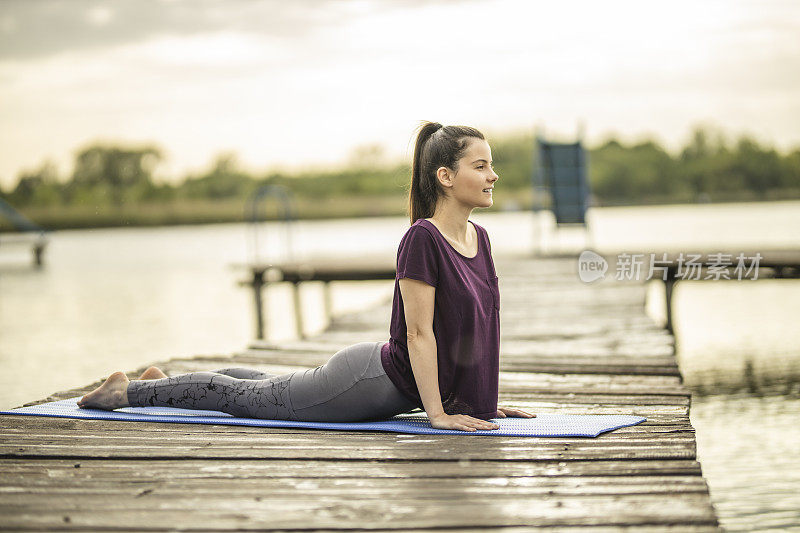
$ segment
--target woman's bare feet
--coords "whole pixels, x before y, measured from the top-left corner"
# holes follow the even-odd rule
[[[117,408],[129,406],[127,394],[127,388],[129,380],[123,372],[113,372],[102,385],[90,393],[82,397],[78,404],[79,408],[95,408],[107,410],[112,410]]]
[[[138,379],[141,380],[147,380],[160,379],[168,377],[165,373],[155,366],[151,366],[140,375]]]

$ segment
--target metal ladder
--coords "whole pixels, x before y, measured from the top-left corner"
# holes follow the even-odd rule
[[[265,279],[266,268],[257,268],[260,264],[268,265],[273,264],[262,258],[259,248],[260,242],[259,231],[262,221],[260,207],[263,202],[272,199],[278,202],[280,216],[285,234],[285,258],[282,262],[291,262],[294,257],[294,251],[292,243],[292,225],[297,220],[291,190],[284,186],[278,185],[263,185],[252,194],[245,204],[245,220],[249,224],[251,236],[249,251],[250,263],[253,268],[253,277],[245,283],[252,287],[255,299],[256,329],[256,338],[264,340],[266,327],[262,302],[262,290],[267,283]],[[300,309],[299,294],[295,287],[293,292],[295,299],[295,309]],[[300,322],[303,317],[299,317]]]

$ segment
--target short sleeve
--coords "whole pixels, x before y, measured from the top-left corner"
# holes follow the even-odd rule
[[[411,227],[401,240],[397,258],[397,279],[410,278],[424,282],[435,287],[438,285],[439,274],[438,263],[438,249],[433,237],[428,230],[419,225]]]
[[[483,227],[480,227],[480,232],[483,236],[484,242],[486,246],[487,252],[487,267],[492,276],[496,276],[496,272],[492,256],[491,248],[491,244],[488,233]]]

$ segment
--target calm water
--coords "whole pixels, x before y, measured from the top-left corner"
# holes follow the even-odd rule
[[[9,408],[60,390],[88,383],[119,369],[131,369],[168,358],[204,354],[226,354],[244,347],[253,333],[250,291],[235,285],[242,275],[230,266],[253,258],[252,233],[242,224],[166,228],[63,231],[53,234],[44,270],[31,270],[27,250],[3,249],[0,260],[0,408]],[[724,527],[734,531],[800,529],[800,456],[796,451],[800,428],[800,282],[789,280],[678,283],[674,299],[679,361],[687,383],[699,389],[726,393],[693,397],[691,420],[697,431],[699,457]],[[595,209],[591,214],[595,248],[652,251],[663,249],[748,251],[772,247],[800,247],[800,202]],[[293,250],[287,251],[284,231],[269,224],[260,229],[261,258],[276,259],[283,255],[385,253],[392,257],[408,223],[406,217],[394,217],[297,223],[292,231]],[[472,218],[489,229],[495,255],[528,251],[540,236],[530,213],[476,213]],[[392,295],[392,281],[333,285],[333,312],[363,308]],[[288,287],[270,287],[268,325],[271,339],[290,339],[294,331]],[[321,285],[308,284],[302,289],[307,333],[324,329]],[[545,230],[544,246],[551,250],[583,247],[582,233],[560,233],[557,241]],[[651,281],[648,294],[648,311],[658,320],[663,318],[663,287]]]

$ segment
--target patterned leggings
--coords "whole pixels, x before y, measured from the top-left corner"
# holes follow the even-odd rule
[[[127,389],[129,403],[132,407],[147,406],[168,406],[184,408],[221,411],[238,417],[325,422],[330,421],[344,422],[383,419],[412,410],[417,407],[399,391],[387,376],[381,364],[380,352],[384,342],[361,342],[347,347],[337,352],[323,365],[316,368],[282,375],[269,374],[246,368],[230,368],[207,372],[194,372],[156,380],[131,380]]]

